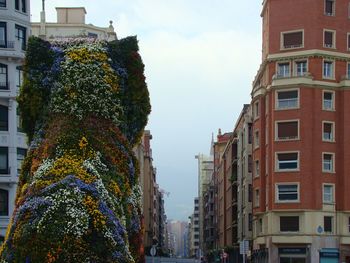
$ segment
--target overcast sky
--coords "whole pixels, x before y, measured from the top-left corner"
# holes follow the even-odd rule
[[[146,79],[151,96],[152,110],[147,128],[151,130],[153,137],[152,142],[154,164],[157,168],[157,180],[161,188],[170,193],[169,197],[165,197],[166,213],[169,219],[186,220],[193,211],[193,200],[197,193],[197,180],[198,176],[196,154],[200,153],[209,154],[212,132],[216,136],[219,127],[224,132],[232,130],[244,103],[250,103],[251,83],[258,69],[261,59],[261,21],[260,14],[262,0],[239,1],[235,0],[46,0],[47,22],[56,22],[56,7],[70,6],[71,7],[84,6],[87,12],[86,23],[107,27],[112,19],[119,39],[133,34],[138,36],[141,55],[145,64]],[[41,0],[31,0],[32,22],[40,21]]]

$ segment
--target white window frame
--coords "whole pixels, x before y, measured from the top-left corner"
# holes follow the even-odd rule
[[[332,7],[333,11],[332,9],[333,13],[332,14],[330,13],[326,13],[326,0],[324,0],[324,15],[329,16],[335,16],[335,0],[331,0],[333,3],[333,9]]]
[[[335,60],[329,59],[323,59],[322,68],[322,75],[323,79],[326,79],[335,80]],[[331,63],[332,66],[331,71],[331,76],[327,76],[324,74],[325,70],[325,63]]]
[[[300,201],[300,183],[298,182],[280,182],[275,184],[275,203],[299,203]],[[279,197],[279,188],[277,187],[281,185],[296,185],[297,187],[297,199],[295,200],[280,200]]]
[[[335,122],[331,121],[322,121],[322,141],[327,142],[335,142]],[[331,124],[332,126],[332,138],[330,140],[325,138],[324,135],[324,124]]]
[[[259,177],[260,175],[260,164],[259,160],[255,160],[254,163],[254,168],[255,174],[254,172],[254,177]]]
[[[254,149],[259,148],[260,146],[260,136],[259,129],[256,129],[254,132]],[[257,141],[256,139],[257,137]]]
[[[322,172],[325,173],[335,173],[335,153],[333,152],[322,152]],[[324,156],[325,154],[333,156],[332,157],[331,170],[325,170],[324,167]]]
[[[260,107],[259,102],[258,100],[254,102],[253,106],[254,120],[259,119],[260,115]]]
[[[323,203],[328,204],[334,204],[335,202],[335,184],[324,183],[322,186],[322,197]],[[325,189],[326,185],[327,187],[331,187],[331,200],[326,200],[325,195],[326,197]],[[329,195],[328,192],[327,195]]]
[[[300,120],[298,119],[293,119],[289,120],[279,120],[275,121],[275,141],[291,141],[300,140]],[[278,136],[278,124],[280,123],[284,123],[287,122],[297,122],[298,124],[298,134],[296,138],[286,139],[279,139]]]
[[[291,61],[281,61],[276,63],[276,77],[279,78],[287,78],[291,77]],[[287,74],[280,75],[279,72],[280,65],[282,65],[283,64],[288,64],[288,68],[289,70]]]
[[[255,189],[254,190],[254,207],[259,207],[260,205],[260,194],[261,196],[260,190],[261,189],[257,188]]]
[[[332,49],[336,49],[336,30],[328,29],[323,29],[323,47],[326,48]],[[325,41],[325,32],[331,32],[332,34],[332,46],[326,46]]]
[[[293,75],[297,77],[301,77],[305,76],[308,72],[308,68],[309,62],[308,64],[308,59],[302,59],[298,60],[295,60],[294,63],[293,73],[294,73]],[[298,66],[297,68],[298,63],[302,63],[300,62],[305,62],[306,64],[306,71],[302,73],[304,74],[298,74]]]
[[[297,30],[285,31],[281,32],[280,35],[280,50],[286,50],[297,49],[304,48],[304,39],[305,35],[304,33],[304,29],[295,29]],[[299,46],[293,47],[289,47],[285,48],[284,45],[284,35],[287,34],[291,33],[295,33],[297,32],[302,32],[302,44]]]
[[[322,95],[322,110],[329,111],[335,111],[335,91],[331,90],[323,90]],[[332,108],[326,108],[324,107],[325,103],[324,97],[324,93],[332,93]]]
[[[300,106],[300,88],[293,88],[291,89],[284,89],[276,90],[275,93],[275,110],[285,110],[298,109]],[[278,93],[283,92],[287,92],[290,91],[297,91],[298,94],[296,106],[292,107],[285,107],[283,108],[279,107]]]
[[[275,152],[275,172],[298,172],[300,169],[300,151],[277,151],[279,152]],[[297,159],[297,168],[293,169],[279,169],[279,165],[278,154],[287,154],[289,153],[297,153],[298,158]]]

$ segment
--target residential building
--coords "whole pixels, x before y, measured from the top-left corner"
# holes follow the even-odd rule
[[[204,248],[203,253],[204,255],[208,254],[209,251],[216,249],[216,241],[215,243],[216,237],[216,204],[215,200],[216,192],[216,187],[215,182],[213,176],[212,176],[211,180],[207,189],[204,194],[204,222],[203,226],[204,232],[204,238],[203,240],[204,244]]]
[[[194,201],[194,212],[190,218],[190,227],[191,225],[190,232],[190,257],[195,258],[199,258],[201,253],[200,248],[200,238],[199,219],[199,198],[195,198]]]
[[[204,211],[204,195],[209,185],[210,181],[213,171],[213,157],[212,153],[208,156],[207,156],[203,154],[199,154],[194,157],[198,160],[198,191],[199,213],[199,255],[200,257],[203,253],[204,245],[204,216],[205,218]]]
[[[91,24],[86,24],[85,19],[86,11],[84,7],[56,7],[57,15],[57,22],[46,22],[45,9],[44,5],[41,14],[41,18],[40,22],[32,22],[32,34],[48,40],[53,39],[71,37],[90,37],[109,41],[117,39],[117,36],[114,30],[113,23],[111,20],[109,27],[101,27],[95,26]]]
[[[350,161],[350,103],[350,82],[349,78],[350,66],[350,35],[349,0],[292,0],[264,0],[261,14],[263,26],[262,62],[253,84],[252,96],[253,122],[253,145],[252,154],[254,166],[253,171],[253,212],[254,216],[253,247],[253,262],[350,262],[350,196],[348,190],[350,186]]]
[[[188,226],[188,223],[186,222],[174,220],[170,220],[169,222],[168,220],[168,230],[171,234],[173,237],[173,243],[174,241],[173,248],[173,256],[174,256],[182,258],[188,253],[185,251],[186,245],[186,239],[187,237],[186,230]]]
[[[27,148],[27,139],[21,128],[21,123],[17,114],[17,105],[16,98],[23,79],[23,71],[22,66],[24,62],[25,52],[28,36],[30,32],[30,0],[2,0],[0,3],[0,240],[3,241],[9,221],[14,209],[16,191],[21,164],[26,154]]]

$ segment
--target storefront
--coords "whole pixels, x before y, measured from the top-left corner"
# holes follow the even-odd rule
[[[307,261],[307,248],[305,247],[280,247],[279,249],[278,247],[279,257],[279,263],[306,263]]]
[[[339,249],[333,248],[324,248],[319,251],[320,256],[320,263],[337,263],[339,262],[340,252],[339,254]]]

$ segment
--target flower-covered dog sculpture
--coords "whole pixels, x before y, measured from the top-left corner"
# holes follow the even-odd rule
[[[32,262],[36,263],[51,262],[92,262],[99,263],[118,262],[122,263],[135,262],[143,262],[141,206],[138,179],[139,169],[131,147],[138,142],[150,112],[149,97],[143,73],[144,67],[138,53],[137,40],[133,37],[108,43],[91,39],[77,39],[63,40],[50,43],[34,37],[29,40],[25,68],[25,80],[18,99],[24,128],[31,142],[27,157],[23,164],[17,191],[16,205],[6,238],[1,250],[0,262]]]

